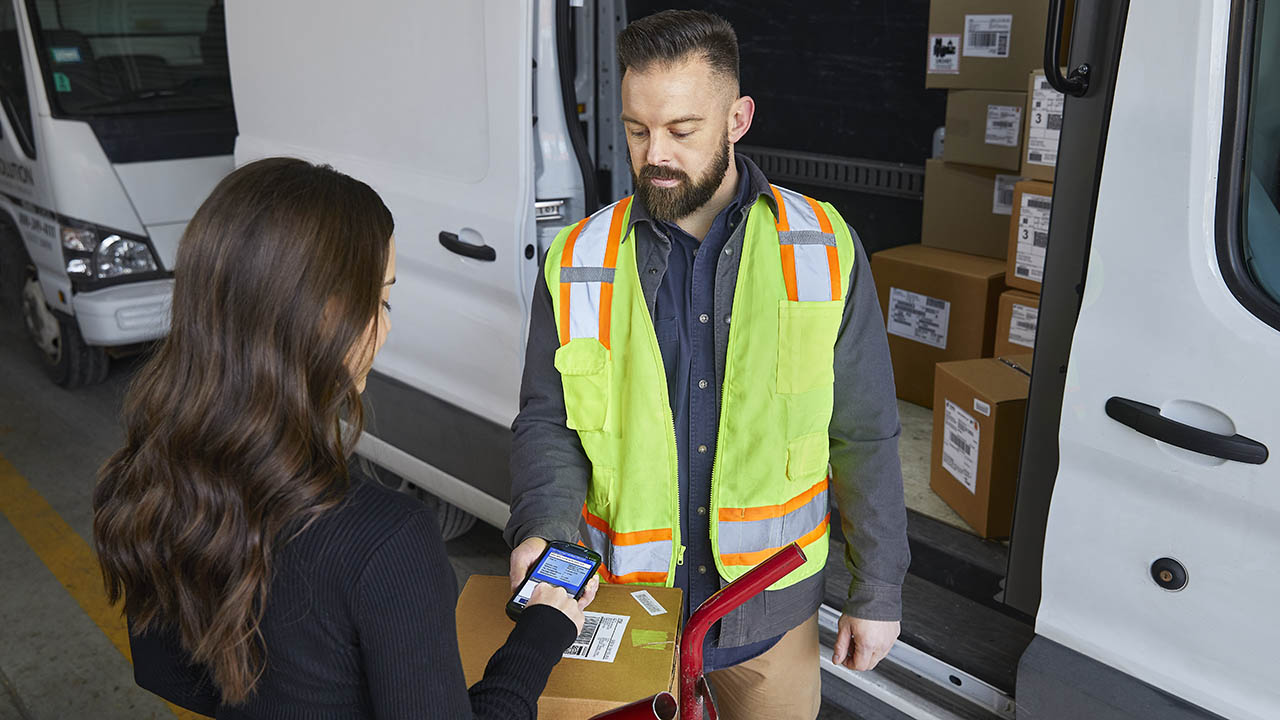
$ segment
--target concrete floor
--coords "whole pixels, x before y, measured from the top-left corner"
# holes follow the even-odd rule
[[[137,359],[114,362],[109,379],[101,385],[69,391],[51,385],[23,333],[0,320],[0,486],[21,484],[47,503],[46,516],[20,518],[0,512],[0,681],[0,720],[141,720],[198,717],[178,710],[135,686],[130,662],[119,648],[123,625],[113,611],[102,607],[100,579],[93,568],[81,568],[77,577],[69,568],[74,563],[45,548],[39,553],[32,537],[59,525],[67,538],[82,546],[91,535],[90,497],[98,466],[123,442],[117,414],[127,385],[138,365]],[[909,505],[944,519],[950,511],[927,489],[929,410],[903,404],[903,458]],[[497,530],[482,523],[447,547],[461,586],[472,573],[505,574],[507,549]],[[819,720],[836,720],[854,717],[838,708],[825,705]],[[957,516],[948,521],[963,524]]]

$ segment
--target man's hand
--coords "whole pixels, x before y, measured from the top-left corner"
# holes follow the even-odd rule
[[[545,539],[531,536],[519,544],[511,553],[510,560],[509,578],[512,592],[515,592],[528,574],[532,566],[549,544]]]
[[[509,579],[513,594],[524,580],[532,566],[549,544],[545,539],[537,537],[529,537],[513,550],[510,559]],[[591,578],[585,586],[581,597],[577,602],[580,610],[584,610],[593,601],[599,586],[599,575]],[[574,620],[580,625],[582,621]]]
[[[846,614],[840,617],[838,636],[835,643],[832,662],[837,665],[843,665],[855,671],[867,671],[873,669],[889,652],[900,633],[900,622],[871,621],[852,617]]]

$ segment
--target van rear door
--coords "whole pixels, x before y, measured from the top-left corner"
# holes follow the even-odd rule
[[[228,40],[238,125],[237,164],[272,155],[292,155],[327,164],[373,185],[395,215],[399,278],[391,296],[393,330],[375,365],[376,379],[394,384],[390,402],[405,403],[430,397],[434,411],[455,412],[504,431],[516,414],[527,312],[523,280],[535,264],[532,130],[532,1],[438,0],[371,6],[337,0],[277,0],[228,7]],[[404,413],[416,421],[406,442],[431,436],[452,419],[412,409]],[[402,448],[435,465],[448,465],[424,450]],[[384,420],[396,414],[375,397],[374,409]]]
[[[1261,261],[1280,256],[1280,217],[1277,213],[1280,122],[1269,93],[1280,70],[1280,7],[1251,2],[1130,0],[1102,171],[1082,305],[1071,348],[1059,433],[1061,459],[1049,513],[1037,634],[1199,707],[1216,717],[1271,719],[1280,703],[1280,666],[1274,659],[1280,636],[1276,613],[1280,580],[1272,565],[1280,552],[1280,414],[1275,410],[1280,391],[1280,264]],[[1168,707],[1149,716],[1191,718],[1187,706]],[[1120,697],[1104,687],[1089,686],[1079,696]]]

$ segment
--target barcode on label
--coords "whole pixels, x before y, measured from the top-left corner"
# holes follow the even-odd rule
[[[948,303],[940,299],[930,297],[926,297],[926,306],[937,309],[944,309]]]
[[[564,655],[569,656],[582,657],[586,655],[598,631],[602,617],[600,616],[587,616],[584,621],[583,629],[570,647],[564,651]]]
[[[1047,248],[1047,239],[1048,235],[1047,232],[1035,231],[1033,238],[1033,247]]]
[[[1015,326],[1022,329],[1034,331],[1037,326],[1037,322],[1023,321],[1019,321],[1014,324]]]
[[[953,446],[967,455],[971,450],[971,446],[966,442],[957,437],[953,436],[950,439]]]
[[[996,52],[1003,55],[1007,52],[1008,34],[999,32],[975,32],[970,35],[967,41],[971,47],[988,48],[995,48]]]
[[[1045,199],[1030,197],[1026,201],[1025,206],[1042,210],[1051,210],[1052,206],[1052,202],[1051,199]]]
[[[1062,124],[1062,115],[1058,114],[1049,114],[1046,119],[1046,125],[1049,130],[1061,130]]]
[[[1014,197],[1014,191],[1011,189],[1000,189],[998,196],[998,202],[1002,205],[1012,205]]]

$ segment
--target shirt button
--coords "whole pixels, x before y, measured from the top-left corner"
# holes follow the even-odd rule
[[[705,575],[707,571],[707,569],[705,565],[700,565],[698,568],[698,572],[701,574]]]
[[[725,251],[724,251],[726,255],[732,255],[733,253],[733,248],[731,247],[726,247]]]
[[[698,446],[697,450],[699,454],[704,454],[707,452],[708,448],[705,444]]]
[[[699,316],[700,323],[705,324],[709,322],[709,315],[704,313]]]
[[[724,317],[724,323],[729,325],[730,321],[730,315],[726,314]]]
[[[701,516],[705,516],[707,514],[707,510],[706,507],[698,507],[697,510],[697,514]]]
[[[705,380],[700,380],[698,383],[698,387],[701,389],[706,389],[708,386],[708,382],[704,379]]]
[[[657,274],[658,270],[657,268],[649,268],[648,270],[649,274]]]

